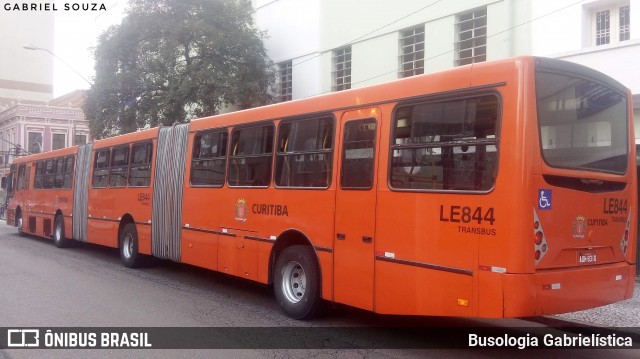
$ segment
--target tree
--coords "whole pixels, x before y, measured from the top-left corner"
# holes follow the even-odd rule
[[[263,44],[265,34],[255,28],[251,14],[252,9],[242,1],[234,0],[131,0],[124,19],[120,25],[112,27],[100,35],[95,52],[95,82],[89,91],[84,108],[94,138],[101,138],[116,134],[132,132],[145,126],[170,125],[176,122],[186,122],[194,118],[217,114],[223,106],[235,105],[241,108],[248,108],[269,103],[272,99],[270,92],[275,76]]]

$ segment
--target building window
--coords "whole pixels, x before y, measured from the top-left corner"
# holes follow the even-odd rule
[[[279,78],[280,88],[279,101],[283,102],[292,100],[292,61],[290,60],[281,63],[278,65],[279,69]]]
[[[351,46],[347,46],[333,51],[333,57],[332,61],[333,65],[333,91],[339,91],[346,90],[351,88]]]
[[[74,145],[82,145],[87,143],[87,136],[85,135],[74,135]]]
[[[32,154],[39,153],[43,152],[42,151],[42,144],[43,134],[40,132],[28,132],[28,149],[27,151]]]
[[[66,147],[66,135],[64,134],[52,134],[52,150],[54,150],[61,149]]]
[[[592,16],[592,35],[593,43],[597,46],[609,44],[614,44],[620,42],[625,41],[630,39],[630,5],[618,6],[620,5],[607,8],[600,8],[593,11]]]
[[[425,73],[424,72],[424,53],[425,45],[424,41],[425,37],[424,30],[424,26],[420,26],[406,30],[400,32],[400,77],[404,78]]]
[[[608,10],[596,12],[595,18],[596,24],[596,45],[601,45],[610,43],[610,11]]]
[[[456,42],[455,46],[456,50],[456,66],[460,66],[480,62],[486,61],[487,18],[487,9],[483,8],[471,12],[458,15],[456,25]]]
[[[625,41],[630,39],[630,7],[631,6],[627,5],[619,8],[619,41]]]

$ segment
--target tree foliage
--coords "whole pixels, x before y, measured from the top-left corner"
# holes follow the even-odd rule
[[[265,34],[255,28],[251,14],[252,9],[242,1],[234,0],[130,0],[126,16],[120,25],[112,27],[100,35],[95,52],[95,81],[88,94],[84,109],[94,138],[101,138],[116,134],[132,132],[146,126],[167,125],[217,113],[223,106],[234,105],[245,109],[271,102],[270,90],[274,77],[263,43]]]

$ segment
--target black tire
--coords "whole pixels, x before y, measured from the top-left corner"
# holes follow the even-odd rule
[[[69,246],[70,242],[65,236],[64,219],[62,215],[57,215],[54,221],[53,240],[55,246],[59,248],[65,248]]]
[[[121,233],[119,241],[119,247],[121,260],[124,265],[129,268],[133,268],[141,266],[143,261],[143,256],[138,251],[138,239],[136,227],[134,223],[127,223],[124,227]]]
[[[294,319],[310,319],[316,314],[321,305],[320,288],[320,272],[315,253],[310,246],[295,245],[287,248],[281,253],[277,259],[275,267],[274,289],[276,298],[286,315]]]
[[[19,235],[23,237],[27,235],[26,234],[24,231],[24,223],[21,211],[19,209],[16,214],[16,225],[18,232]]]

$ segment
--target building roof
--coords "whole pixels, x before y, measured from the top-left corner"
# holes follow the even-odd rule
[[[87,94],[87,90],[76,90],[71,92],[53,99],[48,102],[49,106],[63,107],[74,108],[82,108],[84,104]]]

